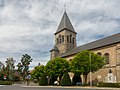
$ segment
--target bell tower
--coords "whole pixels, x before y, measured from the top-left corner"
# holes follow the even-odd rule
[[[66,10],[63,15],[59,25],[57,29],[57,30],[54,35],[55,35],[55,48],[56,46],[58,50],[57,50],[59,53],[55,56],[58,56],[67,52],[70,50],[71,50],[76,47],[76,34],[77,34],[74,29],[70,20],[66,12]],[[51,53],[55,52],[54,50],[53,52],[54,48],[52,51]]]

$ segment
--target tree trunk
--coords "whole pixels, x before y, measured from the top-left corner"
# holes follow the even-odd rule
[[[85,84],[87,84],[87,75],[84,75],[85,80]]]
[[[59,76],[59,82],[61,82],[62,76]]]

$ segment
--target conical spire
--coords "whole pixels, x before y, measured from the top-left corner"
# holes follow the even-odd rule
[[[65,11],[59,25],[57,30],[55,34],[56,34],[61,31],[65,29],[66,29],[72,32],[76,33],[73,27],[67,14],[66,11]]]

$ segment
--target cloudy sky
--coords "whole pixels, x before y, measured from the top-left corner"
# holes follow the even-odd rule
[[[49,54],[50,49],[54,46],[54,34],[57,29],[59,23],[61,19],[65,9],[64,6],[66,3],[66,10],[71,21],[77,33],[77,44],[78,46],[107,36],[120,32],[120,0],[0,0],[0,61],[5,62],[6,58],[13,57],[16,61],[17,64],[20,60],[22,55],[26,53],[32,56],[33,60],[31,64],[31,68],[34,66],[38,65],[39,61],[42,64],[46,64],[50,57],[50,52]]]

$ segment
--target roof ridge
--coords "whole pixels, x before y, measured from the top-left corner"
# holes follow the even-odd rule
[[[81,51],[86,50],[91,50],[101,47],[110,45],[115,44],[120,42],[120,33],[116,33],[118,34],[115,34],[105,37],[101,39],[90,42],[82,45],[78,46],[75,48],[66,53],[61,55],[61,57],[65,57],[70,55],[75,54]]]

